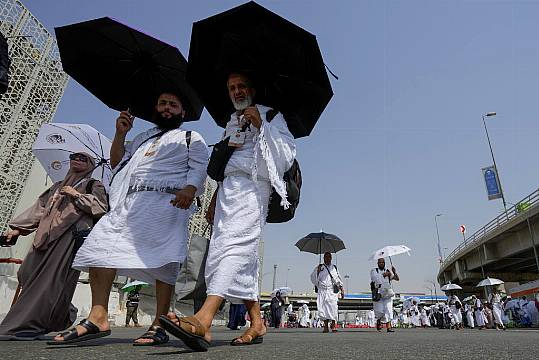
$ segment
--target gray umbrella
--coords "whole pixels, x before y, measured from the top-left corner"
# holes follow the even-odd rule
[[[295,245],[300,251],[305,252],[309,252],[315,254],[323,254],[326,252],[335,253],[341,250],[345,249],[344,242],[338,237],[336,235],[322,232],[317,233],[311,233],[298,241]]]

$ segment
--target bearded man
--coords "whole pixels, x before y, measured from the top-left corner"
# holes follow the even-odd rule
[[[116,124],[116,133],[112,144],[110,158],[115,175],[110,188],[110,212],[97,223],[77,253],[73,267],[79,270],[88,271],[92,293],[92,307],[89,316],[74,328],[57,336],[51,344],[74,343],[108,335],[110,331],[108,320],[108,299],[115,275],[127,276],[155,285],[156,293],[156,317],[149,330],[135,341],[135,345],[156,345],[168,342],[168,334],[159,326],[158,317],[168,312],[173,289],[180,266],[187,254],[188,220],[193,211],[192,204],[195,197],[203,192],[208,156],[207,147],[202,137],[196,132],[185,131],[180,128],[185,114],[180,97],[176,93],[161,93],[157,101],[153,122],[158,126],[140,134],[129,144],[125,143],[126,136],[133,125],[134,117],[127,111],[121,112]]]
[[[186,346],[195,351],[206,351],[210,345],[211,337],[210,326],[222,302],[225,298],[233,303],[245,303],[251,320],[250,328],[242,335],[231,342],[234,347],[261,343],[266,330],[260,314],[258,280],[260,263],[258,249],[268,210],[269,200],[272,188],[282,197],[281,206],[288,209],[286,186],[283,180],[284,173],[292,166],[296,152],[294,137],[290,132],[283,116],[270,108],[255,103],[256,90],[250,78],[242,74],[233,73],[229,75],[227,85],[229,97],[236,110],[231,116],[226,126],[225,138],[230,135],[232,140],[228,144],[236,147],[224,171],[225,178],[219,185],[214,195],[206,217],[214,226],[209,248],[205,271],[208,296],[202,308],[194,316],[178,318],[173,312],[167,317],[161,317],[161,323],[169,332],[182,340]]]

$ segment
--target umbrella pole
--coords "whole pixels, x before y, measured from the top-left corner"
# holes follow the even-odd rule
[[[393,265],[392,260],[390,255],[389,257],[391,266],[393,267]]]
[[[318,250],[319,254],[319,264],[321,264],[322,263],[321,258],[321,237],[319,240],[319,246]]]

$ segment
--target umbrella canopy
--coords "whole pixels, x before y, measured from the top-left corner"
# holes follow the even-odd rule
[[[462,290],[462,287],[456,284],[452,284],[450,281],[447,285],[446,283],[443,287],[442,285],[441,290],[443,291],[460,290]]]
[[[308,304],[311,303],[307,300],[297,300],[296,303],[301,304]]]
[[[475,286],[478,287],[492,286],[501,284],[505,283],[503,281],[498,279],[492,278],[487,277],[487,278],[478,283],[479,284]]]
[[[335,253],[346,248],[343,241],[335,235],[333,234],[322,232],[317,233],[311,233],[298,241],[295,245],[299,250],[303,252],[307,252],[315,254],[323,254],[327,252]]]
[[[461,301],[465,302],[469,301],[473,299],[472,296],[467,296],[469,297],[466,297]]]
[[[138,286],[141,288],[147,287],[151,286],[148,283],[136,280],[126,284],[126,285],[121,288],[124,292],[128,292],[132,291]]]
[[[271,294],[273,296],[275,296],[277,292],[280,292],[281,296],[286,296],[292,292],[292,289],[289,287],[281,287],[273,290]]]
[[[48,176],[55,182],[63,180],[67,174],[70,164],[69,155],[74,153],[85,152],[94,158],[96,163],[96,167],[92,174],[93,178],[101,180],[107,189],[112,177],[112,172],[109,162],[109,157],[111,145],[111,141],[91,126],[84,124],[73,124],[51,123],[42,125],[37,138],[33,146],[32,151],[46,171]]]
[[[410,256],[409,252],[412,250],[410,248],[404,245],[390,245],[377,250],[370,255],[369,260],[370,261],[372,261],[381,258],[389,257],[401,254],[406,253]]]
[[[404,309],[408,309],[412,306],[414,302],[417,304],[421,303],[420,302],[420,299],[417,297],[409,297],[405,299],[402,304],[403,308]]]
[[[270,307],[271,303],[267,302],[269,303],[265,303],[260,306],[261,309],[264,309]]]
[[[309,135],[333,95],[320,50],[315,36],[254,2],[250,2],[219,14],[194,23],[191,38],[187,79],[198,92],[209,112],[219,126],[225,127],[234,109],[228,95],[226,85],[227,77],[232,71],[247,74],[254,83],[256,90],[255,101],[281,111],[286,119],[289,129],[296,138]]]
[[[63,69],[67,73],[109,107],[119,111],[130,109],[131,114],[151,122],[158,95],[167,91],[180,95],[186,113],[184,121],[199,120],[203,108],[202,104],[192,87],[185,80],[187,62],[178,49],[172,46],[110,18],[106,17],[55,28]]]

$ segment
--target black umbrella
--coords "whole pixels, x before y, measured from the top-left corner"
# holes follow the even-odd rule
[[[185,80],[187,62],[178,49],[161,41],[109,18],[105,17],[62,27],[55,28],[63,69],[72,77],[109,107],[120,111],[129,109],[133,115],[151,122],[157,98],[161,93],[168,91],[179,95],[186,111],[185,121],[199,120],[203,106],[196,93]]]
[[[308,252],[321,255],[327,252],[335,253],[346,248],[343,241],[340,238],[333,234],[322,232],[317,233],[311,233],[298,241],[295,245],[300,251],[304,252]]]
[[[254,81],[257,92],[255,102],[272,107],[282,112],[290,130],[296,138],[309,135],[333,94],[317,41],[315,36],[254,2],[250,2],[222,13],[194,23],[191,38],[187,79],[198,92],[209,112],[219,126],[225,127],[234,109],[228,95],[226,84],[227,76],[232,72],[246,73]]]

